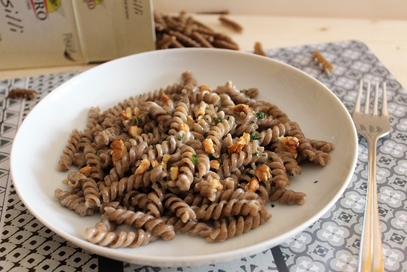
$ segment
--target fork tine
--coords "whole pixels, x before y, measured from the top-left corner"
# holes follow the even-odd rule
[[[387,89],[386,84],[387,83],[383,82],[383,91],[382,96],[383,94],[382,101],[382,116],[390,117],[389,116],[387,104]]]
[[[375,94],[374,96],[373,113],[374,116],[378,116],[378,98],[379,88],[379,84],[380,83],[376,82]]]
[[[365,103],[364,110],[364,114],[369,114],[370,112],[370,81],[368,81],[367,84],[367,89]]]
[[[360,112],[361,96],[363,88],[363,80],[361,80],[360,83],[358,92],[354,108],[354,113],[358,113]]]

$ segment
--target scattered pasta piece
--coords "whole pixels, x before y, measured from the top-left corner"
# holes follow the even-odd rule
[[[239,33],[243,31],[243,27],[238,23],[235,21],[230,19],[223,15],[218,18],[221,23],[226,26]]]
[[[206,11],[198,12],[198,14],[213,14],[217,15],[217,14],[221,15],[225,15],[229,14],[229,10],[220,10],[218,11]]]
[[[318,51],[316,50],[317,51],[313,51],[313,58],[316,63],[328,74],[332,73],[334,68],[332,64]]]
[[[267,57],[268,56],[267,54],[264,50],[261,43],[259,42],[255,42],[254,47],[254,52],[255,54]]]
[[[32,100],[37,96],[38,92],[34,90],[25,89],[21,89],[19,88],[17,89],[13,89],[9,92],[8,97],[8,98],[15,99],[23,99]]]

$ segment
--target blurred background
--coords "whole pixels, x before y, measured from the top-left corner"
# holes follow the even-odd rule
[[[246,15],[298,16],[327,17],[358,18],[382,19],[401,20],[407,20],[407,1],[403,0],[392,0],[388,1],[382,0],[287,0],[257,0],[249,2],[242,0],[225,0],[221,1],[213,0],[206,1],[196,0],[153,0],[153,4],[155,9],[167,12],[178,12],[181,10],[188,12],[210,12],[226,10],[233,14]]]
[[[0,1],[0,79],[48,73],[47,66],[54,72],[85,70],[93,67],[99,63],[128,55],[157,49],[155,43],[158,35],[153,13],[157,12],[167,16],[179,16],[182,11],[217,32],[228,36],[236,43],[241,51],[253,51],[255,42],[260,42],[265,49],[349,40],[359,40],[366,44],[393,73],[397,77],[407,86],[407,80],[404,76],[407,57],[407,0],[257,0],[253,1],[233,0],[125,0],[121,1],[109,0],[37,0],[45,9],[39,9],[40,5],[33,5],[34,1]],[[226,27],[219,22],[219,14],[227,14],[228,18],[240,24],[244,29],[240,32]]]

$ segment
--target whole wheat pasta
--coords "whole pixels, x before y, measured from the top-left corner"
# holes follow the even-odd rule
[[[255,54],[267,57],[268,56],[266,52],[265,52],[261,43],[259,42],[255,42],[254,47],[254,52]]]
[[[217,19],[224,25],[239,33],[243,31],[243,26],[238,23],[235,21],[223,15],[222,15]]]
[[[279,189],[275,189],[272,193],[270,199],[274,201],[278,201],[277,200],[281,203],[294,204],[303,204],[306,194],[302,192],[296,192],[292,190],[289,190],[285,188],[281,188]]]
[[[14,89],[9,92],[8,97],[8,98],[15,99],[23,99],[32,100],[37,96],[38,92],[34,90],[27,89],[23,89],[17,88],[19,89]]]
[[[152,216],[139,211],[135,212],[123,209],[115,209],[111,207],[106,207],[102,218],[108,219],[110,222],[114,222],[118,224],[125,224],[129,226],[134,226],[138,229],[144,229],[144,231],[150,232],[160,237],[165,240],[171,240],[175,235],[173,226],[166,224],[166,220],[160,218],[156,218]]]
[[[61,205],[83,216],[99,213],[102,219],[98,224],[85,230],[85,239],[92,243],[113,248],[143,246],[158,239],[171,240],[178,232],[204,238],[208,242],[221,242],[242,234],[268,221],[271,217],[266,208],[268,201],[277,201],[287,205],[304,204],[306,193],[290,190],[290,176],[302,174],[301,161],[311,161],[324,167],[330,159],[328,152],[334,149],[333,143],[307,138],[299,126],[275,105],[255,99],[259,92],[255,87],[240,91],[230,81],[213,89],[206,85],[199,85],[193,74],[188,71],[181,74],[180,82],[167,87],[127,99],[102,112],[98,107],[90,108],[88,115],[88,122],[83,131],[77,129],[72,132],[62,156],[66,161],[58,163],[58,170],[68,172],[65,181],[68,190],[56,189],[54,195]],[[181,26],[191,21],[184,14],[182,18],[164,23]],[[115,227],[121,224],[128,225],[129,231],[118,232]]]
[[[83,197],[76,194],[72,192],[66,191],[62,191],[61,189],[57,188],[54,193],[54,197],[57,198],[61,205],[68,208],[68,209],[73,210],[78,214],[81,216],[86,216],[91,215],[95,212],[93,208],[86,207],[88,206],[85,204],[85,200]]]
[[[164,14],[157,12],[154,13],[155,32],[157,37],[156,42],[156,49],[168,49],[173,48],[194,47],[217,48],[221,48],[233,50],[239,50],[239,46],[228,36],[224,34],[216,32],[204,24],[196,20],[191,16],[182,11],[177,15],[173,16]],[[240,25],[227,18],[222,17],[219,21],[223,24],[233,28],[236,32],[241,32],[242,28]]]
[[[254,216],[248,216],[228,217],[222,218],[221,220],[215,221],[215,228],[210,233],[206,239],[207,242],[221,242],[234,237],[240,235],[258,227],[260,225],[266,221],[270,219],[270,215],[262,210]]]
[[[328,74],[332,73],[334,67],[320,52],[316,50],[317,51],[313,51],[312,54],[315,62]]]
[[[104,221],[101,221],[93,227],[86,229],[85,234],[85,238],[92,243],[107,247],[115,248],[122,247],[128,247],[132,248],[142,246],[154,241],[157,240],[158,236],[153,234],[149,231],[143,231],[141,228],[136,231],[130,231],[128,232],[122,231],[118,234],[112,231],[112,227],[105,227],[105,223],[101,223]],[[111,225],[110,223],[107,224]]]
[[[71,133],[70,138],[69,136],[68,142],[60,158],[58,165],[58,169],[61,171],[67,171],[71,166],[75,159],[75,153],[79,150],[81,141],[81,136],[78,130],[74,129]]]

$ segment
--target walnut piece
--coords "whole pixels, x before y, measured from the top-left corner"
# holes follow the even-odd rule
[[[143,159],[138,167],[135,172],[135,174],[142,174],[144,173],[149,169],[150,165],[151,165],[149,160],[145,159]]]
[[[121,113],[120,113],[123,120],[131,120],[132,118],[132,111],[130,107],[127,107],[126,110],[121,111]]]
[[[209,183],[211,187],[217,190],[218,191],[222,190],[223,188],[223,186],[218,179],[212,179]]]
[[[170,174],[171,180],[175,181],[178,177],[179,173],[179,168],[176,166],[172,167],[170,169]]]
[[[129,135],[132,137],[136,137],[141,135],[142,133],[142,129],[140,127],[136,126],[130,126],[128,130]]]
[[[168,104],[167,101],[168,103],[171,99],[164,93],[162,93],[161,100],[163,103],[164,104]]]
[[[139,107],[135,107],[133,110],[133,113],[135,117],[138,117],[140,115],[141,111]]]
[[[239,153],[243,148],[250,140],[250,134],[246,133],[244,133],[235,143],[229,146],[228,147],[228,153],[230,154],[235,153]]]
[[[297,158],[298,154],[297,147],[299,146],[299,142],[298,138],[289,136],[286,137],[284,136],[280,137],[279,138],[280,142],[282,143],[286,150],[292,154],[295,159]]]
[[[257,167],[255,171],[256,177],[257,177],[259,181],[263,181],[263,182],[271,179],[271,174],[269,166],[265,165],[260,165],[262,166]]]
[[[112,142],[110,146],[112,149],[112,161],[114,165],[117,161],[119,161],[126,153],[127,155],[127,150],[122,140],[116,140]]]
[[[186,123],[181,123],[179,126],[179,130],[186,132],[189,132],[190,130],[190,126]]]
[[[195,121],[190,114],[189,116],[188,114],[187,119],[187,123],[191,128],[195,123]]]
[[[204,85],[199,86],[199,90],[200,92],[205,91],[212,91],[210,87],[208,85],[202,84]]]
[[[211,160],[210,163],[210,168],[217,170],[219,170],[220,166],[220,165],[219,161],[215,160]]]
[[[202,106],[200,106],[196,112],[196,116],[203,116],[205,113],[205,108]]]
[[[259,180],[257,178],[253,177],[249,182],[250,183],[247,183],[244,189],[247,192],[256,192],[259,188]]]
[[[91,173],[91,166],[86,166],[82,167],[79,171],[79,172],[87,177],[89,177]]]
[[[252,111],[251,110],[249,106],[244,104],[239,104],[234,107],[233,106],[233,111],[236,113],[245,112],[243,113],[247,114]]]
[[[215,151],[213,144],[213,143],[212,139],[208,138],[206,139],[202,142],[204,149],[207,154],[213,154]]]
[[[159,165],[160,164],[157,160],[153,160],[151,163],[151,167],[153,167],[153,168]]]
[[[169,163],[167,162],[171,159],[171,155],[167,154],[164,154],[162,160],[162,162],[167,163]]]

